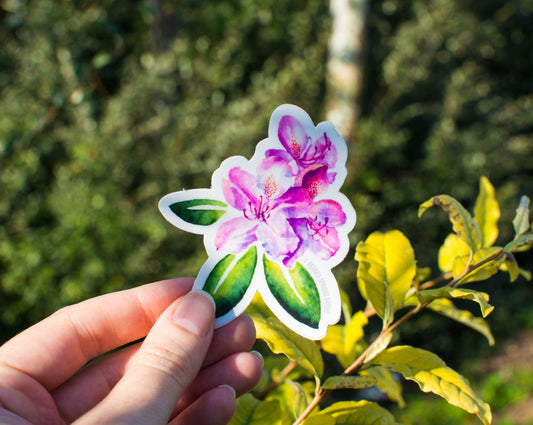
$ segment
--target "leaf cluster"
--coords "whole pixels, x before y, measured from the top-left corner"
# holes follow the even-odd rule
[[[257,328],[257,338],[265,341],[267,346],[264,376],[254,393],[240,398],[231,425],[273,423],[278,424],[398,424],[389,410],[359,393],[359,401],[337,401],[326,407],[322,407],[324,399],[333,392],[345,390],[358,391],[375,386],[391,401],[403,408],[402,386],[397,377],[415,382],[423,392],[432,392],[476,417],[485,424],[490,424],[492,417],[490,406],[479,397],[466,378],[451,368],[433,352],[408,345],[391,344],[399,338],[399,327],[426,308],[478,331],[487,338],[489,344],[495,344],[486,318],[493,310],[487,293],[466,287],[469,283],[486,280],[501,270],[507,272],[512,282],[520,275],[530,279],[530,273],[517,265],[514,254],[533,247],[533,227],[529,220],[529,199],[522,196],[513,221],[514,238],[502,247],[494,246],[498,233],[499,205],[494,196],[493,187],[487,178],[482,177],[473,216],[455,199],[448,195],[436,195],[419,206],[420,217],[429,207],[438,206],[445,211],[454,229],[439,250],[439,275],[431,279],[429,269],[418,267],[410,241],[398,230],[373,233],[358,244],[356,252],[358,290],[367,302],[365,310],[353,313],[348,297],[343,296],[344,322],[330,327],[325,338],[317,343],[306,339],[289,330],[256,298],[248,310]],[[324,368],[324,357],[326,353],[335,357],[344,372],[330,375],[328,368]],[[456,306],[455,300],[468,300],[478,305],[482,315],[477,316]],[[381,321],[381,330],[378,335],[367,334],[365,329],[371,320]],[[279,354],[289,359],[280,365]]]

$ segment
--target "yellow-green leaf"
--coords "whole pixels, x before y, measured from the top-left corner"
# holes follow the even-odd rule
[[[351,317],[350,321],[345,325],[336,325],[328,327],[328,331],[326,337],[320,341],[323,350],[336,356],[342,366],[346,368],[353,363],[362,350],[362,344],[358,342],[363,338],[364,334],[363,328],[369,321],[361,310]]]
[[[308,417],[302,422],[302,425],[335,425],[335,420],[332,416],[328,414],[323,414],[322,412]]]
[[[482,242],[482,236],[478,225],[464,207],[455,199],[448,195],[438,195],[421,204],[419,208],[418,216],[421,217],[426,210],[433,206],[440,206],[448,215],[453,227],[453,229],[457,234],[470,248],[474,252],[481,248]]]
[[[289,329],[273,316],[265,318],[253,313],[249,313],[255,324],[257,338],[262,339],[265,341],[273,353],[286,355],[288,358],[297,362],[303,367],[318,377],[322,376],[323,368],[323,363],[321,354],[316,342],[307,339],[297,334]]]
[[[504,247],[504,251],[510,253],[526,251],[530,249],[533,245],[533,230],[532,232],[524,233],[516,237]]]
[[[329,389],[333,390],[342,389],[358,389],[367,388],[375,385],[378,381],[371,375],[367,375],[365,376],[332,376],[326,379],[322,386],[323,389]]]
[[[265,400],[275,399],[280,401],[280,408],[285,411],[285,416],[289,418],[293,421],[301,415],[307,407],[312,398],[311,394],[305,391],[304,386],[297,382],[292,381],[289,379],[285,379],[285,381],[274,390],[269,392]],[[315,386],[312,384],[313,390]]]
[[[282,410],[280,408],[280,404],[278,400],[273,400],[261,401],[257,399],[250,394],[245,394],[237,399],[235,413],[228,425],[288,425],[292,423],[287,417],[282,414]]]
[[[435,289],[430,289],[417,292],[416,295],[420,302],[423,303],[428,301],[432,301],[438,298],[454,298],[471,300],[479,304],[483,317],[485,317],[492,312],[494,307],[488,303],[489,295],[485,293],[473,290],[447,287],[442,287]]]
[[[364,400],[360,401],[344,401],[338,402],[322,410],[321,413],[331,415],[335,420],[335,424],[340,425],[399,425],[389,411],[375,403]]]
[[[487,338],[490,345],[494,345],[494,339],[487,321],[480,317],[474,316],[470,311],[459,309],[453,304],[453,302],[446,298],[440,298],[434,300],[428,307],[432,310],[461,323],[477,331]]]
[[[397,346],[384,351],[375,358],[373,363],[390,369],[401,374],[406,379],[415,381],[424,392],[432,392],[446,399],[448,403],[459,407],[476,416],[487,425],[491,422],[491,416],[490,406],[481,400],[474,392],[465,378],[447,366],[443,360],[431,352],[409,346]]]
[[[483,248],[478,251],[470,259],[470,255],[456,257],[453,262],[452,271],[455,279],[456,278],[463,275],[468,266],[478,264],[486,260],[490,257],[502,251],[497,247],[489,247],[487,248]],[[483,280],[486,280],[498,272],[501,262],[499,257],[497,260],[487,262],[481,266],[474,269],[459,280],[461,284]]]
[[[416,272],[416,263],[413,249],[407,238],[400,231],[394,230],[386,233],[374,232],[365,241],[358,244],[355,257],[359,264],[357,275],[358,283],[361,294],[370,302],[379,316],[386,321],[390,320],[391,316],[403,300],[411,285]]]
[[[488,179],[483,176],[480,180],[480,191],[474,207],[474,219],[477,223],[481,232],[482,241],[481,244],[482,247],[489,247],[495,242],[498,236],[498,228],[497,224],[500,217],[500,210],[499,205],[495,197],[495,193],[494,188]]]
[[[530,229],[529,216],[529,203],[530,201],[528,197],[524,195],[520,200],[519,205],[517,208],[515,217],[513,220],[513,225],[515,232],[515,236],[518,236],[526,232]]]
[[[400,407],[405,407],[405,402],[402,395],[402,384],[396,379],[389,369],[381,366],[374,366],[360,372],[361,376],[370,375],[376,380],[376,386],[389,397],[391,401],[397,402]]]
[[[448,235],[443,244],[440,248],[438,254],[438,262],[439,268],[443,273],[447,273],[452,271],[455,258],[465,256],[469,257],[470,249],[466,243],[455,233],[452,233]]]

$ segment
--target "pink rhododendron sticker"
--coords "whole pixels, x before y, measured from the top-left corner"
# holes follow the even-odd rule
[[[322,122],[315,126],[305,111],[295,105],[282,105],[273,112],[269,123],[268,138],[258,143],[253,157],[249,160],[241,156],[228,157],[213,174],[210,189],[186,190],[165,195],[159,202],[159,208],[164,217],[175,226],[186,231],[203,235],[208,258],[198,273],[194,287],[209,292],[216,301],[216,327],[222,326],[242,314],[258,291],[271,311],[288,327],[308,339],[319,339],[325,336],[328,325],[336,323],[340,318],[341,306],[338,285],[331,269],[344,259],[349,249],[348,233],[353,229],[356,219],[355,210],[347,198],[339,192],[346,175],[347,146],[330,122]]]

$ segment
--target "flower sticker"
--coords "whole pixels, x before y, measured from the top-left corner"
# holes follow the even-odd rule
[[[228,157],[213,174],[210,189],[185,190],[168,194],[159,201],[159,208],[164,217],[175,226],[186,231],[204,235],[204,245],[209,257],[201,268],[194,284],[194,289],[208,291],[216,302],[216,327],[222,326],[244,312],[258,291],[270,310],[288,327],[308,339],[320,339],[325,336],[328,326],[339,321],[341,306],[338,284],[331,270],[345,258],[349,248],[348,234],[356,223],[356,213],[349,200],[339,191],[346,176],[347,146],[330,122],[319,123],[316,127],[305,111],[294,105],[281,105],[272,114],[269,125],[268,138],[258,143],[254,154],[250,160],[240,156]]]

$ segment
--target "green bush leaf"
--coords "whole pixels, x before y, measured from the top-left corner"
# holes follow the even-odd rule
[[[273,353],[286,355],[288,358],[297,362],[303,367],[318,377],[322,376],[323,368],[323,363],[320,351],[315,341],[309,340],[297,334],[289,329],[273,316],[266,318],[254,313],[249,313],[255,324],[257,338],[262,339],[266,342],[270,349]]]
[[[332,416],[328,414],[323,414],[322,412],[308,417],[302,422],[302,425],[334,425],[336,424],[335,420]]]
[[[478,251],[470,258],[470,255],[454,257],[452,270],[454,278],[461,276],[469,265],[479,264],[495,254],[501,253],[501,248],[495,247],[489,247],[487,248],[483,248]],[[472,270],[460,279],[461,284],[483,280],[486,280],[498,272],[502,259],[498,258],[493,261],[488,261],[483,265]]]
[[[340,425],[399,425],[389,411],[375,403],[363,400],[364,401],[343,401],[335,403],[319,412],[323,414],[330,414],[335,420],[335,424]]]
[[[373,366],[360,372],[361,376],[370,375],[376,380],[376,386],[389,397],[389,399],[398,403],[399,407],[405,407],[405,402],[402,396],[402,384],[396,379],[389,369],[381,366]]]
[[[478,225],[481,232],[482,239],[481,244],[482,247],[489,247],[495,242],[498,236],[498,228],[497,224],[500,217],[500,210],[499,205],[495,197],[495,193],[494,188],[488,179],[483,176],[480,180],[480,191],[474,207],[474,219]]]
[[[217,200],[207,199],[193,199],[179,202],[169,205],[169,207],[178,217],[187,222],[195,225],[206,226],[213,224],[225,214],[227,205],[223,202]]]
[[[432,310],[467,326],[477,331],[487,338],[490,345],[494,345],[494,339],[487,321],[480,317],[474,316],[470,311],[459,309],[447,298],[440,298],[435,300],[427,307]]]
[[[513,220],[513,225],[515,232],[515,236],[517,237],[528,231],[530,229],[529,216],[529,205],[530,201],[528,197],[524,195],[521,198],[519,204],[517,208],[515,217]]]
[[[416,263],[413,250],[407,238],[400,231],[395,230],[385,233],[373,232],[364,242],[360,242],[357,246],[355,258],[360,263],[356,274],[361,295],[368,300],[381,318],[390,323],[394,312],[403,300],[411,285],[416,272]]]
[[[215,301],[216,307],[216,317],[221,317],[235,307],[242,298],[250,286],[254,273],[257,262],[257,250],[254,245],[248,249],[246,253],[240,257],[233,254],[229,254],[222,258],[213,268],[209,274],[202,289],[212,295]]]
[[[326,381],[322,384],[322,388],[325,389],[337,390],[340,389],[358,389],[367,388],[375,385],[377,381],[374,377],[370,375],[364,376],[332,376],[326,379]]]
[[[482,401],[474,392],[465,378],[450,368],[446,366],[445,362],[436,355],[428,351],[408,346],[397,346],[384,351],[375,358],[372,363],[386,367],[393,371],[400,373],[406,379],[415,381],[424,392],[432,392],[446,399],[448,403],[459,407],[472,414],[476,414],[478,418],[486,424],[490,424],[492,416],[489,405]]]
[[[279,401],[274,399],[262,401],[257,399],[248,393],[238,398],[236,402],[236,409],[233,417],[228,425],[290,425],[291,421],[282,414]]]
[[[452,233],[448,235],[443,244],[440,248],[438,254],[438,262],[439,268],[443,273],[447,273],[452,271],[455,258],[465,256],[468,258],[471,251],[467,244],[455,233]]]
[[[313,398],[311,394],[307,392],[302,384],[293,381],[289,379],[285,379],[285,381],[274,390],[267,395],[266,400],[273,399],[279,400],[281,409],[285,412],[285,416],[291,419],[291,423],[298,418],[305,410]],[[309,381],[306,382],[310,383],[314,390],[314,385]]]
[[[421,204],[419,208],[418,216],[421,217],[426,210],[433,206],[440,206],[448,215],[454,230],[457,234],[470,248],[474,253],[482,247],[482,236],[478,225],[464,207],[455,199],[447,195],[438,195]]]
[[[336,356],[342,366],[346,368],[354,362],[357,356],[361,351],[362,345],[357,343],[363,338],[364,334],[363,328],[369,321],[361,310],[352,317],[346,325],[337,325],[329,326],[326,337],[321,340],[322,349],[327,352]]]
[[[518,236],[512,241],[507,244],[504,248],[504,252],[512,253],[525,251],[531,249],[533,242],[533,232],[528,232],[530,233],[525,233]]]
[[[489,295],[485,293],[473,290],[447,287],[442,287],[442,288],[423,290],[416,293],[418,300],[422,303],[440,298],[455,298],[471,300],[479,304],[483,317],[485,317],[493,311],[494,307],[488,303]]]
[[[321,301],[315,282],[310,274],[300,263],[296,263],[295,267],[290,270],[281,266],[277,263],[269,260],[266,256],[263,256],[263,263],[265,276],[267,284],[272,294],[283,308],[293,317],[298,321],[317,330],[321,316]]]

